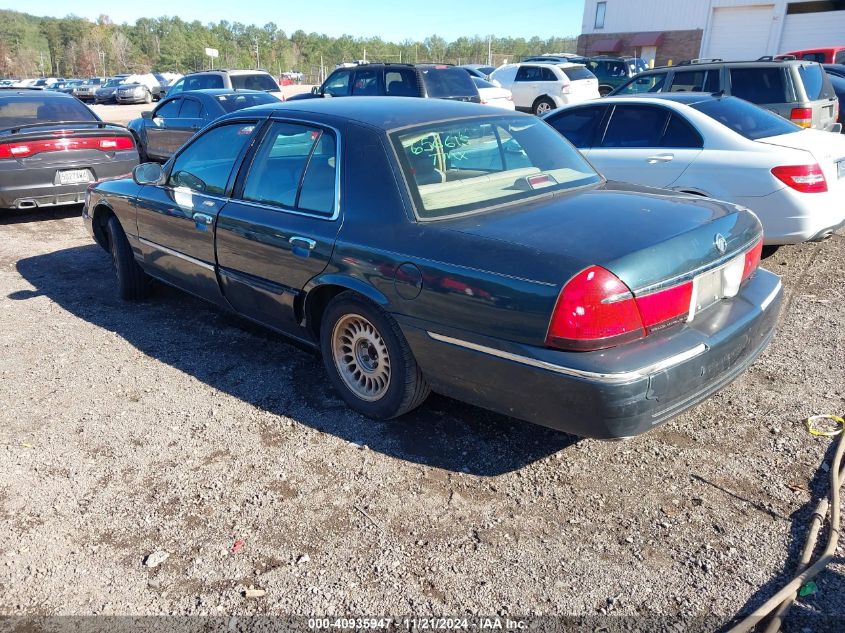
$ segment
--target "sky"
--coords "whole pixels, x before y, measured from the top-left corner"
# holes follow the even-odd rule
[[[141,17],[177,16],[186,21],[199,20],[204,23],[225,20],[261,26],[272,21],[289,34],[299,29],[331,35],[380,36],[387,41],[420,40],[435,33],[449,41],[462,36],[493,34],[500,37],[567,36],[580,34],[584,0],[468,0],[366,0],[359,2],[348,0],[248,0],[242,4],[228,0],[180,0],[172,5],[179,7],[169,12],[152,7],[159,4],[140,1],[106,2],[99,0],[80,0],[70,3],[65,0],[6,0],[1,7],[40,16],[64,17],[70,13],[93,20],[105,12],[115,23],[132,22]]]

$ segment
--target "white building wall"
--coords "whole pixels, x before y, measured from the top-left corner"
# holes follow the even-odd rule
[[[595,29],[596,6],[601,0],[585,0],[582,27],[582,34],[609,34],[702,29],[703,33],[701,49],[703,55],[710,51],[711,30],[715,8],[770,5],[770,36],[765,50],[759,51],[759,55],[773,55],[792,49],[813,46],[837,45],[845,43],[845,12],[840,11],[786,17],[787,2],[805,2],[813,0],[606,0],[605,28]],[[788,19],[792,28],[783,30]],[[807,26],[803,29],[793,28],[800,24]]]

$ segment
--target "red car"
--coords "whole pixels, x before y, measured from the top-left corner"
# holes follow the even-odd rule
[[[834,47],[825,47],[795,51],[785,53],[779,57],[788,55],[793,56],[797,59],[813,61],[820,63],[828,63],[845,64],[845,46],[836,46]]]

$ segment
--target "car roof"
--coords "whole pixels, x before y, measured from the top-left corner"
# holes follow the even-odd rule
[[[488,116],[499,114],[487,106],[478,104],[441,99],[410,98],[404,97],[350,97],[348,98],[321,98],[307,99],[256,106],[238,112],[223,118],[236,118],[247,113],[268,116],[275,114],[296,113],[300,115],[313,115],[337,117],[360,123],[386,131],[409,126],[422,125],[433,122],[479,116]],[[524,117],[529,120],[535,117],[525,114],[502,111],[501,115]]]
[[[30,97],[34,95],[38,95],[46,98],[69,99],[77,99],[73,96],[66,93],[47,91],[38,88],[18,87],[13,87],[9,86],[0,90],[0,97]]]
[[[211,96],[245,94],[267,94],[266,92],[259,90],[237,89],[226,89],[216,88],[214,89],[201,89],[184,91],[173,96],[192,95],[202,95]]]
[[[764,67],[782,67],[788,65],[792,66],[812,64],[817,63],[811,60],[783,59],[747,60],[726,60],[715,59],[711,60],[692,60],[684,61],[674,65],[659,66],[641,72],[648,73],[658,70],[662,71],[671,70],[688,70],[703,67],[720,67],[726,65],[744,65]]]
[[[666,101],[671,101],[688,105],[698,103],[715,100],[721,98],[733,98],[731,97],[723,97],[707,93],[683,92],[668,93],[647,93],[638,95],[634,94],[628,95],[616,95],[607,98],[618,99],[642,99]]]

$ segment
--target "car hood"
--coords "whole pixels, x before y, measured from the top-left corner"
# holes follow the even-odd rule
[[[714,200],[620,183],[608,182],[589,189],[560,194],[527,204],[446,221],[448,230],[519,246],[521,257],[513,268],[532,271],[532,279],[562,283],[577,271],[594,264],[603,266],[614,273],[633,290],[687,273],[744,249],[762,234],[761,224],[754,214],[735,205]],[[725,238],[727,248],[723,254],[716,248],[717,234]],[[508,267],[507,262],[501,262],[499,268]],[[507,275],[516,273],[502,269]]]

